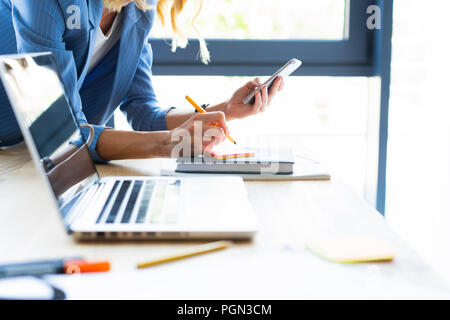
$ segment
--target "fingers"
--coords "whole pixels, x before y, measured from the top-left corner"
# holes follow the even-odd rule
[[[203,127],[204,131],[201,136],[195,136],[192,142],[192,149],[195,155],[210,154],[213,147],[218,144],[222,143],[226,138],[224,131],[220,128],[213,125],[207,125]],[[194,140],[196,139],[201,139],[198,141]]]
[[[268,97],[268,106],[272,101],[272,100],[277,93],[278,92],[281,90],[281,86],[282,86],[284,82],[282,78],[280,77],[278,77],[273,84],[269,92]]]
[[[210,145],[205,146],[203,151],[203,155],[204,155],[208,156],[213,157],[213,153],[212,150],[214,146],[213,144],[208,144]]]
[[[277,77],[277,78],[274,82],[271,88],[270,89],[269,95],[273,95],[277,93],[280,89],[283,84],[283,78],[279,77]]]
[[[252,112],[255,114],[256,114],[261,111],[260,110],[262,106],[262,100],[261,91],[258,91],[255,95],[255,103],[253,104],[253,108]]]
[[[257,87],[260,85],[260,79],[258,78],[257,78],[253,79],[253,80],[246,83],[245,86],[248,90],[252,91]]]
[[[285,82],[283,78],[281,78],[281,83],[278,91],[282,91],[284,88]]]
[[[222,128],[217,127],[212,125],[211,125],[207,127],[205,129],[204,135],[205,139],[203,139],[203,145],[205,146],[212,145],[216,145],[221,143],[226,140],[226,135]]]
[[[208,154],[207,149],[224,141],[229,131],[225,120],[225,116],[223,112],[212,112],[201,114],[199,113],[194,115],[179,128],[184,129],[183,134],[189,135],[188,137],[191,145],[190,148],[190,152],[194,155],[200,155],[204,153]]]
[[[264,112],[268,104],[268,89],[266,85],[265,84],[261,90],[261,105],[260,112]]]
[[[260,112],[264,112],[267,106],[268,102],[268,91],[267,86],[264,85],[261,89],[260,91],[255,94],[255,102],[253,106],[253,111],[255,114]]]
[[[218,126],[222,129],[225,134],[228,134],[229,131],[226,123],[225,114],[222,112],[217,111],[213,112],[205,113],[201,114],[197,114],[194,116],[194,120],[199,121],[201,121],[204,127],[206,127],[212,124],[218,124]]]

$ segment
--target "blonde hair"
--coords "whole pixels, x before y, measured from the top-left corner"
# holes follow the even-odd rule
[[[172,36],[172,52],[175,52],[178,47],[184,48],[188,45],[188,40],[184,32],[179,28],[179,16],[188,1],[189,0],[158,0],[156,7],[157,14],[164,28],[167,21],[170,20],[173,35]],[[202,37],[198,29],[196,28],[195,23],[203,7],[203,0],[198,0],[198,9],[192,20],[191,25],[194,30],[197,34],[200,46],[200,56],[201,60],[204,64],[208,64],[210,61],[210,54],[205,41]],[[123,0],[103,0],[106,7],[115,11],[120,12],[123,5]],[[138,9],[145,11],[155,9],[155,6],[147,4],[147,0],[132,0]]]

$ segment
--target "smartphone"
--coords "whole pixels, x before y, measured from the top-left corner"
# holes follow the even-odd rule
[[[273,83],[277,78],[278,77],[286,78],[302,65],[302,61],[299,60],[294,58],[295,59],[292,59],[281,68],[266,81],[259,86],[251,93],[246,97],[243,99],[243,103],[246,104],[253,104],[255,101],[255,94],[260,91],[263,86],[266,85],[269,91]]]

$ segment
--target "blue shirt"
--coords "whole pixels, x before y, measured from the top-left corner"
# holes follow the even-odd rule
[[[95,137],[90,149],[95,162],[105,161],[96,153],[96,144],[105,124],[119,106],[134,130],[141,131],[150,131],[167,130],[166,115],[169,109],[164,109],[159,106],[152,84],[151,71],[153,57],[149,37],[155,16],[154,10],[144,12],[138,9],[131,3],[125,7],[121,38],[103,59],[87,74],[103,10],[103,0],[0,0],[0,54],[6,54],[49,51],[54,54],[61,72],[62,78],[77,117],[80,123],[88,123],[94,126]],[[0,83],[0,140],[12,141],[21,137],[20,132],[4,91]],[[73,15],[77,13],[74,8],[81,14],[77,18]]]

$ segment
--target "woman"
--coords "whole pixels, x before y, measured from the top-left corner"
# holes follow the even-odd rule
[[[158,104],[151,80],[152,50],[149,41],[149,34],[155,18],[155,2],[143,0],[0,0],[0,54],[50,51],[54,54],[61,70],[63,80],[80,123],[92,125],[95,133],[93,142],[90,146],[90,152],[97,162],[117,159],[163,157],[170,157],[172,149],[177,142],[171,139],[174,129],[184,129],[193,134],[195,121],[202,121],[202,132],[212,128],[211,124],[217,122],[220,126],[214,138],[201,144],[204,148],[221,141],[228,132],[226,121],[241,118],[264,111],[274,96],[283,87],[282,79],[277,79],[269,93],[266,87],[257,95],[254,105],[243,105],[241,100],[259,84],[257,78],[237,90],[229,100],[207,108],[208,114],[196,114],[192,112],[180,111],[173,108],[163,109]],[[0,86],[0,147],[15,144],[21,140],[20,132],[2,88]],[[171,21],[174,34],[174,45],[183,44],[184,37],[176,25],[177,17],[187,0],[160,0],[157,6],[158,16],[164,21]],[[119,106],[135,131],[118,131],[104,126]],[[202,45],[202,60],[207,60],[206,46]]]

